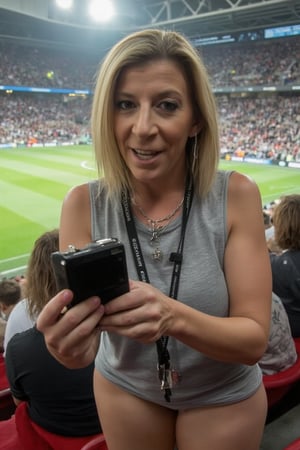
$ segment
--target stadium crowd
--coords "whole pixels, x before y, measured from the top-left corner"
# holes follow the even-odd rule
[[[0,84],[22,86],[49,87],[77,89],[91,89],[94,74],[98,63],[97,55],[81,52],[79,56],[75,51],[64,51],[56,49],[32,47],[8,42],[6,41],[0,41],[0,56],[1,60],[0,75]]]
[[[17,146],[28,146],[36,144],[75,142],[79,140],[84,135],[89,133],[88,121],[90,105],[90,99],[86,97],[71,98],[67,96],[47,94],[18,94],[13,93],[0,95],[0,144],[7,144],[12,143]]]
[[[218,94],[216,97],[219,105],[221,132],[221,146],[223,155],[249,156],[287,161],[299,161],[300,132],[300,119],[299,96],[266,93],[239,96]],[[85,142],[90,138],[89,127],[90,96],[72,98],[64,94],[18,93],[1,91],[0,96],[0,145],[11,144],[15,146],[73,143]],[[255,42],[231,45],[203,46],[199,49],[207,65],[214,87],[261,85],[275,84],[280,86],[300,82],[300,36],[272,41]],[[0,85],[32,86],[45,88],[92,89],[95,72],[101,58],[95,51],[80,53],[49,48],[38,48],[2,41],[0,45]]]
[[[235,44],[225,44],[214,46],[202,46],[198,48],[209,70],[212,81],[213,87],[247,85],[285,85],[292,82],[300,82],[300,36],[272,41],[265,41]],[[95,73],[102,55],[95,51],[85,52],[66,51],[55,49],[31,47],[12,43],[5,41],[0,42],[0,56],[1,60],[0,75],[0,84],[9,85],[82,89],[92,89]]]
[[[224,155],[247,156],[259,158],[266,158],[287,161],[300,161],[300,112],[298,96],[288,96],[234,97],[234,98],[224,95],[217,97],[220,115],[221,137],[221,150]],[[61,144],[67,142],[84,143],[83,136],[89,136],[89,115],[90,101],[89,97],[71,98],[59,95],[43,94],[13,94],[0,94],[0,144],[7,144],[12,143],[17,146],[52,143]]]
[[[261,97],[248,97],[246,98],[222,96],[217,97],[219,106],[221,129],[221,150],[223,154],[232,154],[243,157],[245,156],[259,158],[274,159],[284,161],[300,161],[300,119],[299,96],[291,96],[269,95]]]
[[[286,85],[290,83],[296,83],[300,81],[300,37],[277,40],[273,42],[266,41],[255,43],[226,46],[226,52],[222,46],[207,46],[202,47],[201,52],[208,67],[212,78],[212,83],[214,87],[226,86],[273,85]]]

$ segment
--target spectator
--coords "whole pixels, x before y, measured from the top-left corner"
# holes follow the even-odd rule
[[[176,438],[178,448],[195,448],[218,449],[225,445],[230,450],[258,450],[265,422],[267,403],[260,370],[257,364],[267,345],[270,321],[271,271],[264,233],[259,190],[253,181],[239,173],[218,171],[219,149],[217,111],[205,68],[197,52],[183,36],[173,31],[145,30],[127,36],[111,49],[101,66],[96,85],[92,114],[93,142],[101,178],[75,187],[67,196],[63,205],[60,230],[60,250],[66,250],[70,244],[80,248],[89,242],[110,235],[119,237],[126,247],[131,291],[103,305],[95,296],[71,308],[61,318],[61,309],[73,299],[69,289],[58,293],[44,308],[37,321],[52,354],[69,367],[82,367],[95,359],[94,391],[108,448],[120,449],[166,450],[174,448]]]
[[[276,294],[272,293],[272,301],[271,324],[268,346],[263,356],[259,362],[260,367],[264,375],[270,375],[286,369],[293,365],[297,359],[297,354],[294,341],[292,336],[288,317],[284,307],[280,299]]]
[[[101,432],[95,403],[92,384],[94,364],[93,363],[82,369],[70,370],[58,363],[56,359],[51,356],[46,347],[43,335],[34,326],[26,331],[18,333],[16,324],[14,324],[14,334],[6,342],[5,362],[7,375],[16,405],[25,400],[28,404],[28,412],[31,419],[49,432],[64,436],[90,436]],[[27,303],[25,311],[33,323],[43,307],[56,292],[56,285],[51,260],[51,253],[58,250],[58,229],[43,233],[36,241],[30,258],[26,276],[27,280]]]
[[[300,337],[300,194],[292,194],[281,197],[280,201],[274,210],[273,216],[274,234],[275,232],[274,243],[281,249],[279,253],[274,252],[272,247],[270,247],[271,252],[270,255],[273,279],[273,290],[281,299],[288,315],[293,337]]]
[[[21,297],[21,286],[16,280],[12,279],[5,279],[0,282],[0,351],[3,352],[4,340],[5,331],[9,317],[12,311],[16,304],[20,301]]]
[[[270,215],[264,209],[263,211],[263,217],[265,229],[265,234],[266,240],[273,236],[273,228],[274,228],[272,224],[272,219]]]

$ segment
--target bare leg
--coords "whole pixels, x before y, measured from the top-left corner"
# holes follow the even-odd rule
[[[175,432],[177,412],[140,399],[122,390],[104,378],[99,372],[95,370],[94,377],[94,391],[99,415],[105,436],[108,444],[109,450],[173,450],[175,445]]]
[[[245,400],[231,405],[214,407],[197,408],[179,412],[177,422],[177,444],[178,450],[258,450],[260,446],[262,436],[267,412],[267,403],[265,391],[262,385],[257,392],[251,397]]]

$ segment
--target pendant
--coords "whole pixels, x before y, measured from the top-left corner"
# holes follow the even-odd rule
[[[179,383],[181,379],[181,375],[175,370],[174,369],[166,368],[164,364],[162,365],[158,365],[157,370],[158,368],[158,377],[160,381],[161,389],[162,390],[167,389],[171,389],[171,388]]]
[[[159,230],[152,230],[152,235],[150,239],[151,244],[153,245],[153,243],[157,242],[159,239]]]
[[[163,365],[158,365],[158,377],[160,381],[160,386],[161,390],[171,389],[173,384],[172,376],[171,374],[171,370],[168,368],[166,368],[165,364],[161,364]]]
[[[172,368],[171,373],[172,382],[174,386],[178,384],[181,380],[181,376],[180,373],[173,369]]]
[[[152,254],[153,260],[157,261],[161,261],[162,260],[163,254],[161,250],[157,247]]]

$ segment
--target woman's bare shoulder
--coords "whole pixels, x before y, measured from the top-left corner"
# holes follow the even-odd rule
[[[71,188],[67,193],[64,199],[64,203],[72,204],[76,205],[78,203],[82,204],[82,202],[90,201],[89,200],[89,187],[88,183],[84,183],[84,184],[77,185]]]
[[[246,175],[238,172],[233,172],[229,178],[227,205],[228,207],[227,211],[228,215],[229,226],[247,221],[259,220],[260,223],[262,219],[262,203],[261,196],[258,185],[256,183],[253,179]]]
[[[232,172],[231,177],[230,175],[229,182],[228,191],[229,195],[234,197],[241,198],[251,196],[255,196],[260,195],[258,187],[256,182],[250,177],[240,172]]]
[[[88,184],[83,184],[71,188],[67,194],[64,200],[61,213],[60,228],[60,249],[66,249],[71,244],[79,248],[84,247],[91,239],[90,210],[90,206],[89,189]]]

